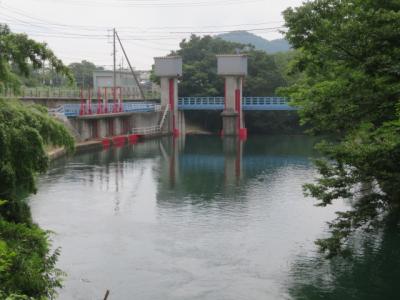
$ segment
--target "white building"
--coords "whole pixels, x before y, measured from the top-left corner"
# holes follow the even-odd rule
[[[142,99],[139,88],[130,70],[117,70],[116,73],[116,87],[121,87],[122,92],[125,99]],[[156,97],[159,93],[159,87],[150,81],[150,71],[135,71],[136,76],[143,91],[146,97]],[[95,92],[99,88],[109,88],[113,87],[113,70],[100,70],[93,72],[93,85]]]

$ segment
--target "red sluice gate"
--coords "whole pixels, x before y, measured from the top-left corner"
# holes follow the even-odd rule
[[[243,140],[246,140],[248,135],[247,132],[247,128],[240,128],[239,133],[239,138]]]
[[[113,145],[118,147],[119,146],[123,146],[125,144],[126,136],[116,136],[112,137],[112,139]]]
[[[134,144],[137,143],[140,136],[141,135],[134,134],[132,134],[128,136],[128,140],[130,144]]]
[[[104,148],[106,148],[110,147],[111,143],[110,139],[109,138],[105,138],[103,139],[102,140],[102,144]]]

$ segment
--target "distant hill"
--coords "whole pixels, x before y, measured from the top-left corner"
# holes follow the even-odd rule
[[[261,37],[246,31],[236,31],[218,35],[217,36],[227,41],[239,43],[244,44],[250,44],[254,45],[256,49],[265,51],[271,54],[279,52],[284,52],[290,50],[290,46],[288,42],[284,39],[277,39],[269,41]]]

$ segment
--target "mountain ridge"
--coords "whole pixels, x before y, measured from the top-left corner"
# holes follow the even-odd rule
[[[221,34],[216,36],[224,40],[244,44],[250,44],[254,46],[258,50],[262,50],[270,54],[273,54],[279,52],[285,52],[291,49],[290,45],[286,39],[280,39],[268,40],[249,32],[245,31],[232,31],[232,32]]]

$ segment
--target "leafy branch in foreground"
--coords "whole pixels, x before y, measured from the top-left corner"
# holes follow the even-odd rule
[[[347,136],[343,142],[337,145],[325,143],[320,145],[320,150],[334,161],[320,160],[315,163],[321,176],[315,184],[305,184],[304,189],[307,194],[320,200],[319,205],[324,206],[331,204],[334,199],[354,199],[353,210],[345,212],[337,212],[338,218],[329,224],[332,236],[326,239],[318,240],[317,244],[330,256],[342,253],[343,248],[354,230],[361,228],[365,230],[370,230],[377,227],[384,216],[392,210],[399,209],[400,199],[400,171],[397,164],[400,160],[400,121],[393,121],[384,124],[376,130],[372,129],[373,125],[366,125]],[[344,249],[344,253],[349,252]]]
[[[313,133],[329,134],[335,141],[322,143],[319,148],[327,159],[317,161],[316,165],[320,176],[314,184],[308,184],[304,186],[306,194],[318,199],[321,206],[329,205],[337,199],[349,199],[353,205],[352,210],[337,213],[337,219],[329,224],[331,236],[317,241],[321,251],[330,256],[348,253],[351,235],[358,229],[371,230],[386,220],[385,216],[398,209],[400,204],[400,116],[397,109],[400,101],[400,2],[392,0],[384,1],[362,0],[317,0],[312,2],[308,2],[295,9],[290,8],[283,12],[288,30],[286,37],[296,50],[300,51],[293,69],[304,74],[298,82],[279,92],[290,97],[295,105],[302,108],[299,112],[302,123],[308,125]]]
[[[32,222],[30,210],[25,198],[29,194],[36,191],[36,174],[46,172],[49,162],[45,149],[46,145],[65,147],[67,151],[74,151],[74,141],[72,136],[62,124],[49,116],[46,108],[39,106],[31,106],[23,105],[16,100],[0,100],[0,298],[9,300],[24,299],[54,299],[56,295],[56,289],[61,286],[63,273],[56,268],[56,261],[59,254],[59,249],[52,252],[48,233]],[[0,89],[5,85],[19,86],[18,77],[12,72],[16,69],[24,75],[29,75],[29,70],[40,68],[44,60],[48,61],[57,71],[71,78],[69,71],[45,44],[38,43],[30,39],[26,35],[11,33],[7,26],[0,25]]]
[[[51,145],[64,146],[69,152],[74,150],[74,142],[72,137],[62,124],[50,117],[44,108],[36,106],[25,106],[16,101],[10,101],[0,100],[0,197],[5,200],[0,201],[0,298],[5,299],[40,299],[55,298],[56,288],[60,287],[63,273],[54,266],[60,250],[50,252],[49,234],[32,223],[29,207],[23,196],[36,191],[35,180],[37,173],[46,172],[48,165],[48,159],[44,145]]]
[[[74,81],[72,74],[68,68],[64,65],[62,61],[55,56],[53,52],[49,49],[45,43],[39,43],[31,39],[30,40],[26,34],[18,34],[11,32],[8,26],[0,23],[0,90],[3,84],[11,85],[14,88],[18,88],[20,83],[17,75],[12,70],[16,68],[23,76],[29,76],[31,71],[42,67],[44,62],[47,60],[57,73],[65,75],[69,79],[70,83]]]

